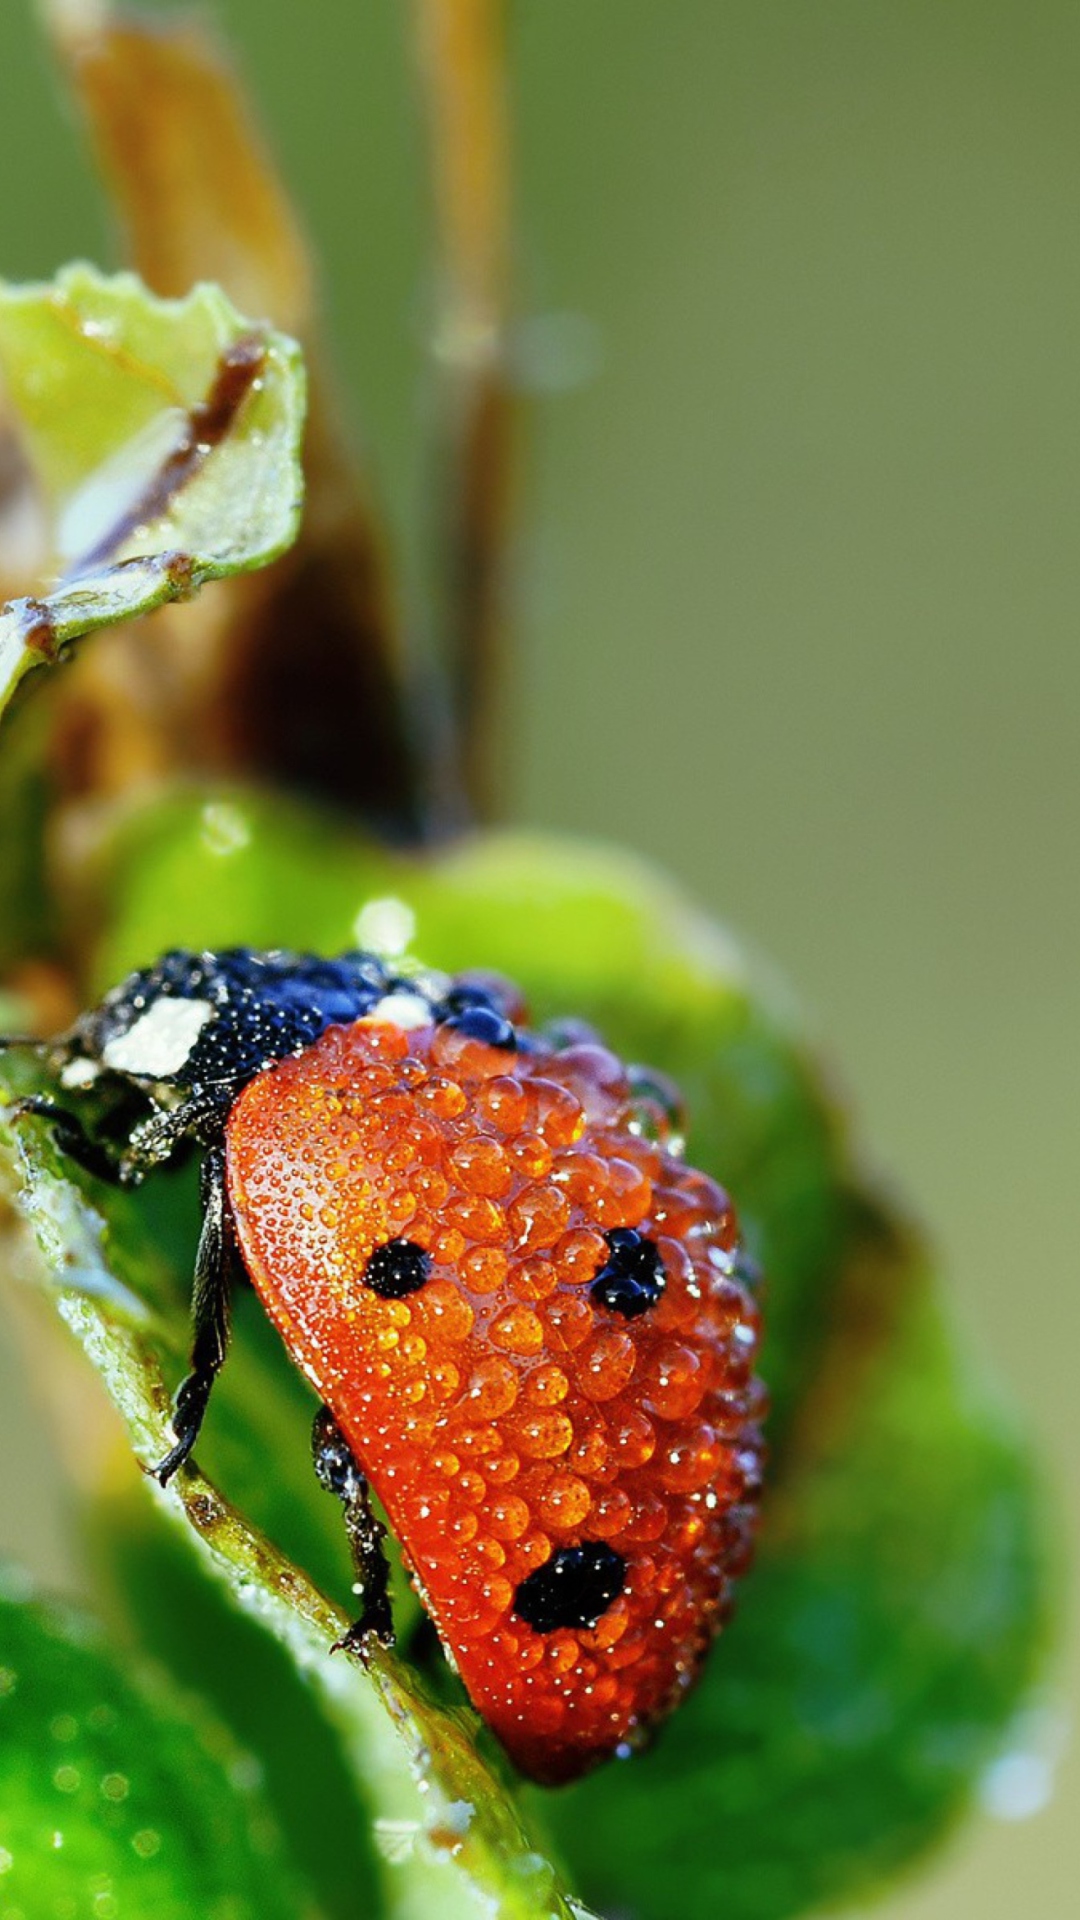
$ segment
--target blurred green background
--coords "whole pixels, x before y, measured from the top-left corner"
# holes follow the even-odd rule
[[[519,0],[512,13],[512,79],[517,119],[522,374],[534,386],[518,579],[520,616],[504,756],[513,816],[626,841],[667,865],[786,972],[839,1075],[869,1148],[934,1226],[962,1313],[1045,1439],[1075,1532],[1079,1531],[1077,1191],[1080,908],[1072,863],[1078,806],[1080,507],[1080,12],[1066,0],[878,0]],[[426,185],[399,0],[216,0],[322,254],[326,309],[349,402],[413,572],[425,502]],[[113,258],[100,204],[25,0],[0,4],[0,270],[12,277],[44,274],[69,255]],[[1023,1822],[984,1820],[886,1910],[898,1920],[1052,1920],[1070,1910],[1077,1869],[1074,1758],[1051,1804]],[[74,1577],[61,1510],[13,1361],[0,1353],[0,1546],[69,1585]],[[1040,1799],[1037,1767],[1019,1796]]]

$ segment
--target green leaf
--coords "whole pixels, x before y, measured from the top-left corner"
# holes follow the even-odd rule
[[[384,927],[410,930],[412,950],[432,965],[493,965],[522,981],[538,1013],[590,1017],[622,1051],[673,1073],[689,1097],[691,1155],[729,1185],[768,1280],[769,1335],[763,1369],[776,1398],[774,1482],[757,1564],[698,1690],[664,1730],[653,1753],[542,1801],[587,1896],[607,1907],[666,1920],[672,1909],[670,1861],[679,1860],[678,1910],[692,1919],[772,1920],[862,1893],[939,1837],[969,1797],[1026,1697],[1046,1631],[1043,1519],[1028,1456],[993,1395],[972,1372],[942,1316],[918,1249],[859,1198],[849,1148],[781,994],[670,886],[632,859],[571,843],[503,833],[464,843],[438,861],[414,862],[363,846],[314,817],[275,803],[218,794],[170,800],[129,823],[113,850],[108,908],[113,930],[99,958],[101,988],[169,944],[279,943],[335,951]]]
[[[224,1583],[208,1577],[187,1542],[129,1477],[116,1473],[90,1510],[90,1546],[96,1609],[112,1633],[147,1654],[185,1690],[203,1698],[244,1749],[258,1756],[266,1797],[294,1861],[326,1920],[375,1920],[384,1907],[372,1809],[360,1791],[316,1695],[281,1644],[232,1603]],[[291,1452],[282,1437],[274,1474]]]
[[[158,1678],[132,1672],[130,1660],[111,1651],[85,1619],[29,1601],[24,1583],[9,1575],[0,1580],[0,1901],[6,1914],[83,1916],[138,1913],[164,1920],[186,1920],[194,1914],[217,1920],[293,1920],[315,1914],[286,1867],[276,1830],[258,1787],[258,1771],[205,1716],[178,1702]]]
[[[242,318],[216,286],[200,285],[183,300],[158,300],[129,273],[107,278],[82,265],[67,268],[51,283],[22,287],[0,284],[0,365],[50,512],[60,583],[46,597],[16,600],[0,613],[0,712],[25,673],[89,631],[191,595],[206,582],[265,564],[290,544],[298,528],[302,491],[299,456],[304,414],[304,377],[300,349],[286,336]]]
[[[474,1717],[436,1706],[396,1654],[377,1649],[364,1670],[347,1657],[329,1658],[348,1620],[193,1468],[186,1468],[158,1496],[165,1511],[186,1524],[203,1548],[207,1566],[225,1580],[237,1601],[274,1633],[318,1689],[343,1741],[361,1793],[387,1843],[383,1900],[390,1920],[425,1920],[435,1910],[447,1920],[472,1920],[496,1907],[505,1920],[575,1920],[550,1864],[532,1843],[510,1798],[477,1749]],[[39,1277],[99,1374],[124,1422],[137,1457],[148,1466],[162,1457],[169,1443],[169,1396],[161,1370],[159,1329],[150,1306],[157,1283],[144,1247],[127,1248],[125,1210],[108,1193],[109,1225],[65,1165],[43,1123],[10,1114],[0,1113],[0,1142],[9,1156],[8,1183],[38,1255]]]

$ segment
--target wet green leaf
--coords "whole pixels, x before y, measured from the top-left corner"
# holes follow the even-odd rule
[[[276,1829],[259,1789],[259,1771],[202,1712],[174,1698],[159,1679],[132,1671],[130,1660],[112,1652],[85,1619],[30,1601],[22,1582],[0,1577],[0,1901],[5,1912],[88,1920],[108,1914],[154,1914],[154,1920],[187,1920],[193,1913],[214,1920],[314,1920],[315,1910],[286,1866]]]
[[[227,1583],[235,1598],[279,1638],[300,1670],[311,1678],[341,1736],[362,1798],[387,1842],[383,1881],[384,1908],[391,1920],[426,1920],[431,1911],[455,1920],[497,1910],[508,1920],[574,1920],[552,1867],[532,1843],[511,1800],[477,1748],[473,1717],[435,1705],[398,1655],[377,1649],[364,1671],[347,1657],[329,1658],[348,1621],[295,1566],[248,1524],[194,1468],[185,1468],[158,1495],[165,1511],[188,1526],[204,1551],[206,1565]],[[160,1363],[160,1332],[154,1309],[156,1251],[148,1265],[145,1246],[128,1247],[130,1220],[109,1191],[95,1193],[64,1164],[44,1123],[11,1113],[0,1108],[0,1145],[7,1161],[6,1185],[30,1234],[37,1276],[96,1369],[124,1421],[137,1458],[151,1465],[167,1450],[169,1398]]]
[[[314,1895],[324,1920],[372,1920],[384,1910],[371,1807],[361,1793],[316,1695],[281,1644],[235,1606],[222,1582],[208,1578],[187,1542],[128,1477],[116,1475],[89,1513],[90,1555],[94,1572],[95,1607],[110,1630],[148,1655],[184,1689],[205,1699],[245,1750],[258,1755],[266,1797],[294,1862]],[[294,1450],[284,1439],[273,1467],[275,1476]]]
[[[244,319],[217,288],[202,284],[183,300],[158,300],[133,275],[102,276],[88,266],[73,266],[47,284],[19,287],[0,284],[0,367],[49,511],[59,584],[42,596],[14,601],[0,613],[0,711],[25,673],[83,634],[193,593],[205,582],[263,565],[291,544],[298,526],[302,488],[299,457],[304,411],[304,374],[299,348],[286,336]]]
[[[775,1483],[757,1565],[697,1692],[664,1731],[653,1753],[542,1801],[587,1896],[604,1906],[658,1920],[672,1913],[671,1860],[679,1860],[678,1909],[693,1919],[769,1920],[865,1893],[939,1835],[972,1793],[1027,1694],[1045,1631],[1042,1519],[1027,1455],[992,1393],[972,1372],[942,1318],[920,1251],[858,1198],[846,1139],[780,994],[672,888],[636,862],[600,849],[504,833],[476,840],[431,864],[390,857],[283,806],[218,795],[172,801],[128,824],[111,869],[112,934],[100,957],[102,987],[171,942],[284,944],[335,950],[389,928],[429,964],[495,966],[524,983],[538,1015],[583,1014],[623,1051],[673,1073],[689,1096],[691,1154],[730,1186],[767,1275],[770,1328],[764,1370],[777,1398]]]

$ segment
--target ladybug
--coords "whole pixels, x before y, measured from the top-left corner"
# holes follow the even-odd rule
[[[52,1122],[59,1144],[89,1171],[130,1185],[191,1147],[201,1152],[202,1225],[195,1265],[192,1366],[175,1399],[175,1444],[154,1471],[164,1485],[191,1453],[228,1343],[230,1280],[243,1271],[323,1404],[314,1426],[315,1469],[343,1504],[364,1606],[345,1643],[361,1655],[392,1636],[382,1529],[368,1498],[377,1495],[444,1648],[476,1706],[523,1774],[556,1785],[639,1745],[691,1686],[748,1560],[761,1475],[763,1390],[753,1374],[760,1326],[731,1203],[722,1188],[681,1159],[674,1094],[662,1077],[627,1067],[578,1024],[531,1031],[517,991],[490,975],[401,974],[363,951],[337,957],[235,950],[171,953],[125,980],[48,1048],[62,1091],[95,1100],[92,1133],[70,1107],[40,1096],[21,1104]]]

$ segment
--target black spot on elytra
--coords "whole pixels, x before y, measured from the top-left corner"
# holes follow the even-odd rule
[[[657,1303],[666,1285],[665,1270],[655,1243],[636,1229],[612,1229],[605,1236],[611,1256],[593,1280],[590,1291],[596,1302],[630,1319],[643,1314]]]
[[[606,1542],[587,1542],[559,1549],[517,1587],[513,1609],[537,1632],[547,1633],[560,1629],[592,1629],[624,1587],[628,1563]]]
[[[394,1238],[375,1249],[368,1261],[362,1277],[364,1283],[383,1299],[399,1299],[419,1290],[429,1278],[431,1264],[429,1252],[406,1239]]]

